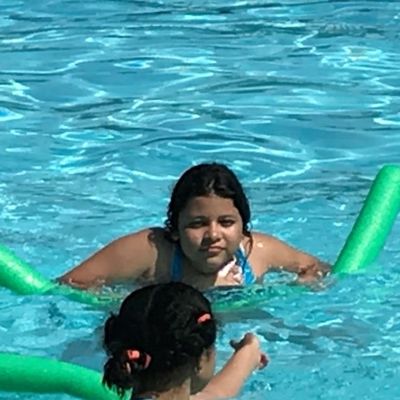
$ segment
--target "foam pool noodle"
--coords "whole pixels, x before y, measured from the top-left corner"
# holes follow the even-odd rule
[[[41,295],[46,294],[62,295],[74,300],[82,303],[96,306],[103,305],[109,305],[121,300],[117,296],[98,294],[87,291],[77,289],[64,285],[59,284],[47,278],[26,262],[19,258],[9,249],[5,245],[0,245],[0,285],[9,289],[18,294],[26,295],[37,294]]]
[[[391,230],[400,209],[400,166],[389,165],[382,168],[375,179],[358,217],[332,270],[336,274],[347,274],[366,270],[377,258]],[[105,388],[101,383],[101,373],[72,364],[40,357],[25,356],[8,353],[0,353],[0,391],[44,393],[66,393],[87,400],[115,400],[119,398],[115,393]],[[0,245],[0,284],[19,294],[60,294],[80,302],[94,305],[107,304],[117,299],[108,297],[102,298],[93,293],[78,290],[57,284],[43,276],[28,264],[20,259],[6,247]],[[213,300],[213,306],[216,311],[226,311],[258,305],[274,296],[287,295],[290,291],[271,290],[261,287],[244,288],[244,297],[239,293],[229,293],[225,298]]]
[[[341,251],[333,268],[333,272],[340,274],[346,274],[359,272],[365,270],[376,260],[384,245],[386,240],[389,235],[400,209],[400,167],[395,165],[387,165],[382,168],[377,175],[370,189],[363,206],[349,235]]]
[[[377,258],[390,232],[400,208],[400,166],[389,165],[382,168],[377,175],[373,183],[359,215],[332,270],[335,274],[345,274],[357,272],[364,270]],[[121,300],[117,296],[98,294],[72,288],[66,285],[60,285],[42,275],[31,266],[19,258],[5,246],[0,245],[0,284],[18,294],[49,294],[62,295],[76,301],[96,306],[113,304]],[[246,308],[260,304],[275,296],[279,296],[280,290],[276,291],[265,288],[259,288],[255,290],[244,291],[244,296],[233,299],[228,296],[224,299],[212,302],[219,311],[241,308]]]
[[[119,397],[116,392],[108,389],[102,383],[102,376],[99,372],[77,365],[48,358],[8,353],[0,353],[0,391],[26,393],[53,393],[66,394],[86,400],[128,400],[130,396]]]

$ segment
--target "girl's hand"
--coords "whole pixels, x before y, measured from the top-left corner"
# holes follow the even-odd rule
[[[90,282],[90,286],[86,281],[86,283],[82,283],[71,278],[64,279],[58,278],[57,281],[60,284],[66,284],[76,289],[83,290],[89,289],[90,288],[95,289],[100,288],[105,285],[106,282],[105,279],[100,278],[96,278],[94,281]]]
[[[235,341],[231,339],[230,344],[232,346],[236,353],[241,352],[247,352],[253,358],[254,368],[262,369],[267,365],[269,361],[267,355],[261,351],[260,344],[259,340],[258,340],[257,336],[251,333],[246,333],[240,341]]]
[[[311,283],[315,283],[319,281],[330,272],[330,265],[325,263],[319,262],[311,264],[299,267],[298,274],[297,282],[303,284]]]
[[[244,281],[242,270],[240,267],[235,264],[235,262],[231,262],[225,266],[218,272],[217,277],[215,284],[217,286],[229,286],[242,285]]]
[[[235,351],[224,366],[210,381],[200,394],[194,397],[195,399],[208,400],[231,398],[238,396],[246,380],[252,373],[256,369],[265,367],[268,362],[268,358],[261,350],[258,338],[253,333],[246,333],[240,341],[231,341],[231,345]]]

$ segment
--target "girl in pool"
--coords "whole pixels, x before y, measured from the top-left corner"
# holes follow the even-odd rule
[[[239,343],[232,343],[234,353],[220,372],[214,376],[215,356],[216,324],[209,302],[199,291],[183,283],[171,282],[164,284],[149,285],[133,292],[124,300],[117,315],[113,315],[106,321],[104,333],[104,347],[109,357],[104,366],[103,382],[110,388],[115,388],[121,396],[128,390],[134,390],[131,399],[185,400],[189,399],[206,400],[236,396],[246,379],[255,369],[264,367],[267,363],[266,355],[261,352],[258,339],[248,332]]]
[[[204,163],[192,167],[183,173],[173,189],[167,213],[166,227],[151,227],[117,239],[109,244],[82,263],[61,277],[59,281],[81,288],[85,288],[118,282],[136,281],[153,282],[182,281],[201,289],[218,286],[250,284],[260,279],[266,272],[276,269],[281,269],[297,273],[299,282],[309,282],[320,278],[329,271],[329,266],[310,255],[300,251],[273,237],[262,233],[249,231],[250,211],[248,200],[236,175],[226,165],[215,163]]]

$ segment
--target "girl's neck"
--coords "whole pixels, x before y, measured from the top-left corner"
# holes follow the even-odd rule
[[[187,379],[181,386],[174,388],[162,393],[155,397],[158,400],[189,400],[190,398],[190,379]]]
[[[200,290],[204,290],[208,288],[213,286],[217,275],[217,273],[203,273],[201,270],[202,267],[200,266],[193,265],[191,261],[186,258],[186,256],[183,256],[182,261],[182,277],[184,282],[193,286]]]
[[[189,259],[188,261],[185,256],[183,259],[183,280],[184,282],[193,286],[200,290],[205,290],[210,288],[214,286],[216,281],[219,274],[224,273],[224,270],[227,270],[233,266],[236,262],[235,258],[226,263],[221,266],[219,270],[214,273],[208,273],[210,274],[200,272],[201,267],[198,267],[191,265]]]

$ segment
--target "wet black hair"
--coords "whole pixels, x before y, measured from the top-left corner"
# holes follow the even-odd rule
[[[167,212],[167,218],[165,222],[165,231],[168,239],[172,240],[173,234],[178,231],[178,220],[180,212],[186,207],[188,201],[194,197],[216,195],[223,198],[227,198],[232,200],[240,215],[243,223],[243,234],[251,238],[249,223],[250,225],[251,213],[248,200],[241,184],[234,172],[224,164],[214,163],[203,163],[192,167],[185,171],[176,183],[173,189]]]
[[[210,303],[201,292],[190,286],[180,282],[150,285],[132,292],[123,302],[117,315],[113,313],[105,323],[104,336],[104,347],[109,357],[104,366],[103,383],[110,388],[114,388],[119,395],[123,396],[127,390],[132,389],[135,396],[151,392],[162,392],[181,385],[186,380],[194,374],[199,366],[200,359],[205,350],[211,349],[216,339],[216,323],[212,313]],[[139,357],[133,361],[128,355],[134,350]],[[205,320],[198,320],[202,315]]]

